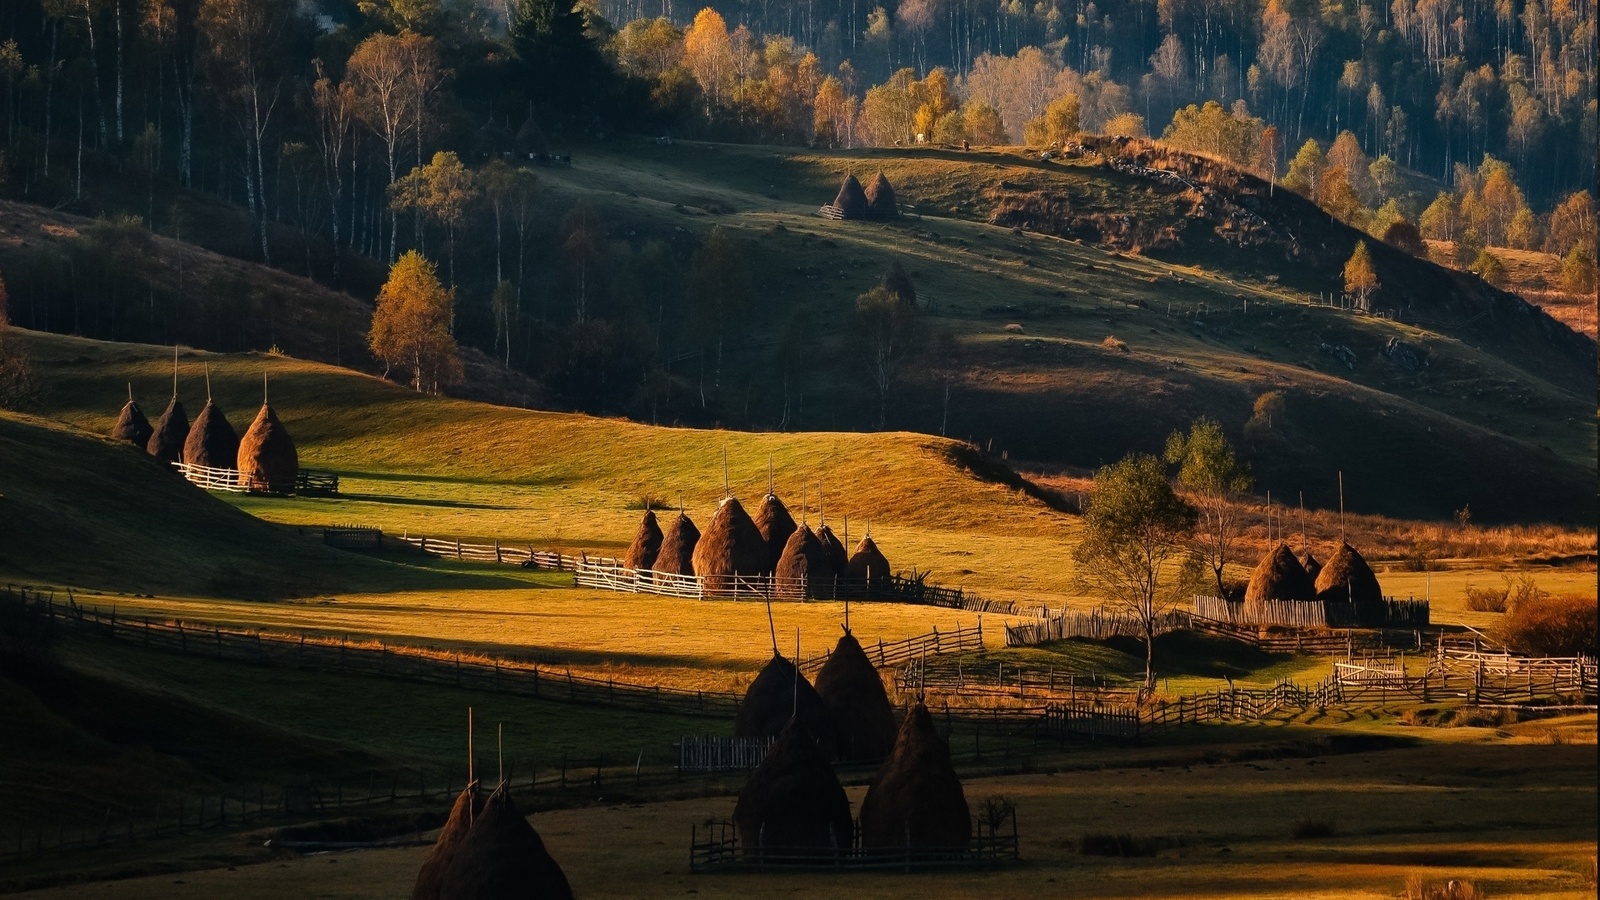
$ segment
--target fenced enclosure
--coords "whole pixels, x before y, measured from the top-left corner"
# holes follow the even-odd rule
[[[1020,858],[1015,810],[1009,805],[997,816],[977,815],[972,816],[972,839],[962,847],[909,847],[887,848],[861,848],[859,825],[831,848],[748,845],[741,842],[737,827],[725,820],[691,825],[690,870],[694,872],[717,871],[762,871],[772,869],[895,870],[908,871],[932,868],[992,867]]]
[[[274,490],[266,480],[257,476],[242,476],[238,469],[200,466],[181,462],[171,463],[188,481],[205,490],[238,493],[284,493]],[[303,469],[297,472],[293,494],[315,496],[337,495],[339,488],[339,476],[335,473]]]
[[[383,532],[376,527],[355,525],[340,525],[322,529],[322,537],[325,544],[341,549],[361,551],[381,549]]]
[[[1302,628],[1307,629],[1340,628],[1425,629],[1430,625],[1429,600],[1383,598],[1381,602],[1361,603],[1330,601],[1296,601],[1270,600],[1249,604],[1211,596],[1198,595],[1193,598],[1193,615],[1204,619],[1239,626]]]
[[[1007,663],[1002,660],[980,662],[958,659],[941,663],[914,658],[894,673],[895,688],[903,694],[909,695],[924,690],[930,693],[963,696],[985,696],[1023,701],[1061,698],[1071,702],[1082,699],[1133,706],[1138,702],[1138,689],[1127,687],[1108,687],[1102,677],[1063,670],[1059,672],[1053,667],[1040,668]]]
[[[755,769],[760,764],[776,739],[771,737],[749,738],[698,735],[683,737],[679,743],[679,770],[686,772],[702,772]]]
[[[1144,638],[1144,624],[1139,618],[1128,613],[1107,609],[1103,606],[1089,611],[1065,609],[1054,615],[1041,617],[1037,621],[1006,625],[1006,647],[1025,646],[1073,638],[1104,640],[1116,637]],[[1157,614],[1152,621],[1152,633],[1157,635],[1190,627],[1190,615],[1184,610],[1169,610]]]
[[[580,565],[587,563],[604,566],[620,564],[618,560],[604,557],[592,557],[582,553],[576,555],[557,550],[538,550],[530,546],[521,546],[494,541],[488,544],[465,542],[458,539],[414,536],[407,532],[398,537],[401,542],[423,553],[444,558],[514,565],[559,571],[577,571]]]
[[[862,648],[868,659],[880,669],[901,665],[924,656],[984,650],[982,621],[981,616],[973,627],[959,626],[953,630],[940,631],[937,627],[923,635],[912,636],[896,641],[884,641],[881,637],[875,642],[862,643]],[[819,671],[831,655],[831,650],[805,659],[798,664],[802,671]]]

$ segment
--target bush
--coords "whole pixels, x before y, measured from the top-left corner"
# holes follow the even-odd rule
[[[1334,836],[1337,832],[1335,824],[1332,820],[1326,819],[1303,818],[1297,820],[1292,824],[1290,832],[1292,837],[1297,840],[1326,838]]]
[[[1123,341],[1113,335],[1108,335],[1102,342],[1102,347],[1108,350],[1124,353],[1130,352],[1128,345]]]
[[[1111,857],[1154,857],[1158,850],[1157,841],[1153,839],[1136,837],[1130,834],[1095,833],[1083,835],[1079,842],[1079,854]]]
[[[1500,625],[1499,636],[1514,652],[1542,656],[1600,655],[1600,616],[1593,598],[1575,594],[1557,596],[1536,595],[1512,604],[1510,612]]]
[[[1452,879],[1442,882],[1432,882],[1424,880],[1420,875],[1414,875],[1408,878],[1404,895],[1405,900],[1481,900],[1485,895],[1477,889],[1473,881]]]
[[[1466,605],[1469,610],[1480,612],[1504,613],[1509,609],[1510,579],[1506,577],[1506,589],[1482,588],[1475,587],[1469,582],[1465,588],[1466,600]]]

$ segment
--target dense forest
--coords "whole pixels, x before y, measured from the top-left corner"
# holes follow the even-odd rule
[[[722,325],[760,289],[726,235],[672,242],[619,240],[592,208],[538,212],[540,181],[528,158],[550,160],[571,144],[621,134],[843,147],[908,143],[1060,145],[1081,131],[1151,137],[1230,160],[1307,195],[1343,220],[1424,255],[1423,236],[1454,247],[1441,261],[1497,277],[1489,247],[1540,249],[1567,257],[1571,286],[1592,291],[1595,253],[1596,7],[1594,0],[1131,0],[1127,2],[922,0],[752,0],[683,6],[668,0],[606,0],[570,6],[562,0],[9,0],[0,9],[0,194],[104,217],[73,249],[22,273],[30,302],[11,306],[18,323],[113,338],[210,343],[199,327],[225,329],[234,315],[167,313],[137,276],[143,230],[196,240],[195,197],[222,198],[249,212],[250,242],[229,250],[372,298],[390,262],[418,249],[453,291],[450,331],[587,408],[637,412],[663,358],[722,346]]]

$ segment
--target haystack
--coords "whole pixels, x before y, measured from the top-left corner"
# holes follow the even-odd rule
[[[130,398],[122,408],[110,434],[113,440],[126,441],[144,449],[153,433],[153,429],[140,407],[132,398],[130,393]]]
[[[775,654],[749,686],[735,716],[734,735],[741,738],[773,737],[780,734],[791,719],[796,719],[829,758],[833,755],[835,744],[834,728],[825,706],[811,683],[798,672],[794,664],[780,654]]]
[[[682,511],[668,526],[651,567],[654,571],[669,574],[689,576],[694,575],[693,556],[701,535],[699,529]]]
[[[732,816],[746,858],[774,857],[829,857],[852,848],[853,826],[848,799],[831,767],[826,752],[817,745],[802,723],[790,720],[740,793]]]
[[[801,525],[788,539],[775,569],[776,593],[786,599],[802,599],[814,593],[813,586],[819,584],[832,585],[832,561],[808,525]]]
[[[692,561],[694,574],[701,577],[706,590],[730,590],[734,584],[733,576],[759,576],[767,569],[768,550],[760,532],[737,499],[730,496],[722,501],[707,528],[694,548]]]
[[[869,788],[860,810],[861,844],[864,849],[888,850],[909,847],[929,849],[966,849],[971,839],[971,818],[962,785],[953,768],[947,743],[940,737],[924,704],[916,703],[902,723],[892,751]]]
[[[413,900],[439,900],[441,886],[450,865],[458,854],[474,821],[483,810],[484,800],[475,782],[462,791],[458,796],[440,833],[419,871],[411,896]]]
[[[864,191],[867,203],[867,218],[879,220],[898,219],[899,213],[895,193],[884,173],[879,171]]]
[[[790,538],[796,532],[796,524],[786,507],[776,495],[770,492],[765,497],[754,518],[754,523],[766,544],[768,552],[768,561],[765,571],[775,570]]]
[[[899,261],[895,259],[883,276],[881,287],[893,295],[903,304],[910,308],[915,309],[917,304],[917,294],[913,283],[909,275]]]
[[[868,199],[859,181],[852,174],[846,176],[842,182],[833,204],[845,219],[861,219],[867,216],[869,208]]]
[[[849,556],[842,542],[827,525],[823,523],[816,531],[817,538],[826,552],[831,564],[833,577],[841,577],[846,574]]]
[[[291,493],[294,489],[298,473],[298,457],[294,442],[270,405],[265,402],[240,442],[236,467],[239,473],[239,483],[247,489],[275,493]]]
[[[664,538],[655,514],[652,510],[646,510],[633,540],[626,552],[623,563],[625,567],[640,570],[652,568],[662,547]]]
[[[182,461],[187,464],[218,469],[232,469],[237,462],[239,442],[237,434],[220,409],[210,398],[190,428],[183,448]]]
[[[850,589],[872,596],[884,593],[889,583],[891,574],[889,562],[869,535],[862,539],[847,564],[845,578]]]
[[[506,785],[502,783],[488,799],[475,819],[441,879],[438,894],[439,900],[484,900],[506,898],[535,898],[542,900],[570,900],[573,895],[565,874],[546,849],[539,835],[517,808],[510,796]]]
[[[1315,599],[1316,593],[1312,580],[1307,576],[1303,567],[1287,545],[1280,541],[1275,548],[1264,555],[1253,570],[1245,591],[1245,615],[1249,616],[1251,607],[1269,601],[1310,601]]]
[[[1320,571],[1315,581],[1316,597],[1326,602],[1353,602],[1358,605],[1381,604],[1383,598],[1382,591],[1376,576],[1360,554],[1346,542],[1341,542],[1335,553]]]
[[[1300,561],[1308,577],[1315,583],[1323,567],[1310,550],[1306,549]]]
[[[185,444],[189,431],[189,421],[184,407],[175,393],[167,407],[158,419],[146,444],[146,451],[167,464],[181,461]]]
[[[846,630],[816,678],[816,689],[830,715],[836,731],[837,756],[840,760],[875,761],[885,758],[893,747],[896,735],[895,717],[880,675],[852,634]]]

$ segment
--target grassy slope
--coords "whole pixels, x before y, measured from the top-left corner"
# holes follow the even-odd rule
[[[1088,165],[1044,166],[1016,155],[894,151],[818,154],[752,147],[631,144],[590,149],[573,169],[545,173],[553,206],[582,199],[600,208],[618,234],[666,237],[719,224],[748,240],[752,262],[765,276],[756,332],[773,334],[791,309],[809,308],[818,332],[801,425],[820,427],[864,421],[875,411],[856,385],[844,336],[848,304],[897,257],[936,304],[935,327],[957,339],[935,355],[954,371],[948,433],[988,441],[1018,457],[1094,467],[1133,448],[1156,449],[1169,431],[1204,412],[1239,434],[1257,395],[1273,389],[1289,394],[1288,424],[1247,443],[1265,484],[1279,492],[1306,489],[1313,504],[1333,505],[1333,472],[1344,468],[1351,507],[1406,515],[1443,516],[1465,503],[1489,520],[1592,519],[1585,497],[1594,480],[1593,348],[1545,318],[1458,275],[1377,247],[1380,274],[1409,308],[1407,324],[1302,304],[1307,292],[1337,290],[1338,244],[1354,234],[1307,214],[1303,201],[1278,199],[1284,222],[1309,229],[1306,253],[1290,262],[1276,246],[1242,251],[1181,216],[1185,201],[1150,183]],[[1186,243],[1156,259],[1112,254],[1087,244],[983,225],[998,200],[1035,190],[1066,196],[1075,210],[1174,224]],[[847,169],[866,174],[881,168],[929,217],[894,225],[826,222],[810,215]],[[923,362],[894,406],[891,425],[936,432],[942,417],[944,381]],[[729,365],[747,369],[754,408],[776,407],[763,350],[749,350]],[[1423,348],[1430,366],[1414,374],[1389,362],[1382,349],[1392,337]],[[1321,347],[1350,347],[1357,364],[1349,369]],[[1127,355],[1099,346],[1109,333],[1128,342]]]

